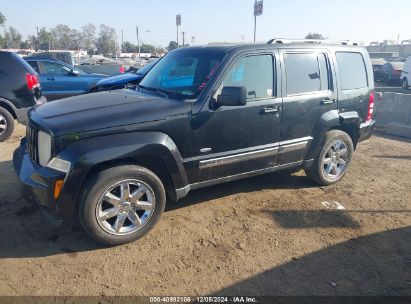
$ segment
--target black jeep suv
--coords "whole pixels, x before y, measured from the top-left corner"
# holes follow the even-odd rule
[[[15,54],[8,52],[0,51],[0,142],[7,140],[13,132],[14,128],[14,118],[23,123],[27,120],[27,111],[36,104],[43,104],[46,100],[42,97],[39,79],[37,74],[29,64]]]
[[[28,199],[42,206],[55,221],[61,222],[70,218],[77,213],[84,228],[91,237],[105,244],[114,245],[133,241],[146,234],[158,221],[165,207],[167,195],[170,202],[185,197],[190,190],[278,170],[302,168],[312,180],[322,185],[329,185],[337,182],[344,176],[351,162],[357,143],[370,137],[374,128],[373,111],[374,104],[373,73],[369,56],[364,48],[352,45],[327,45],[319,43],[272,43],[257,45],[216,45],[183,48],[170,52],[148,73],[136,91],[123,90],[76,97],[47,104],[31,111],[26,136],[14,156],[14,165]]]

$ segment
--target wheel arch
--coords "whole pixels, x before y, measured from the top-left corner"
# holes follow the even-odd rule
[[[361,118],[356,111],[344,112],[340,112],[337,110],[332,110],[325,113],[321,116],[316,125],[313,132],[313,140],[308,148],[305,159],[314,159],[324,143],[325,135],[328,131],[333,130],[339,130],[344,132],[348,134],[352,140],[355,149],[358,142],[359,131],[359,127],[361,122]]]
[[[187,179],[180,152],[170,137],[162,132],[134,132],[115,135],[117,134],[107,136],[77,141],[67,147],[59,156],[72,162],[72,167],[70,172],[66,179],[61,196],[57,205],[57,212],[68,217],[72,216],[81,198],[82,189],[92,175],[100,171],[114,166],[135,164],[144,167],[157,175],[163,183],[164,186],[170,199],[175,200],[177,199],[176,189],[182,188],[188,184]]]

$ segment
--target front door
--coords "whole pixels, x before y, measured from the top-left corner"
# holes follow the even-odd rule
[[[186,160],[186,166],[190,183],[195,183],[213,180],[225,177],[230,177],[275,166],[277,161],[278,145],[281,127],[281,112],[282,100],[277,95],[276,57],[272,54],[257,54],[250,56],[243,56],[236,59],[226,71],[212,99],[216,101],[223,87],[228,86],[246,87],[247,99],[246,105],[240,106],[212,106],[212,101],[199,112],[192,117],[192,157]]]

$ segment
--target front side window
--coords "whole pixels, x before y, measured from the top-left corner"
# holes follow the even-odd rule
[[[368,87],[368,83],[366,70],[364,61],[363,57],[360,53],[346,52],[337,52],[336,55],[338,66],[341,82],[341,86],[342,90],[348,90],[359,89]]]
[[[71,69],[61,64],[53,62],[45,61],[42,62],[46,74],[63,75],[67,75],[69,74]]]
[[[222,83],[221,88],[227,86],[246,87],[247,99],[249,101],[257,99],[269,98],[273,96],[274,74],[273,65],[273,57],[270,55],[256,55],[254,56],[242,57],[230,68]]]
[[[204,50],[193,50],[187,49],[172,52],[168,54],[155,65],[148,73],[139,86],[144,88],[153,89],[180,96],[183,99],[196,99],[218,68],[221,61],[225,54],[221,51],[219,52],[215,51],[211,52]]]
[[[304,54],[286,54],[285,57],[286,74],[287,86],[287,94],[292,95],[308,93],[320,91],[325,91],[330,89],[330,78],[327,60],[325,54]]]

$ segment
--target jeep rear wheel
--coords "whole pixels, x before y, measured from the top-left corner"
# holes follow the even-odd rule
[[[5,109],[0,107],[0,142],[2,142],[10,138],[14,130],[14,119],[12,115]]]
[[[314,181],[322,185],[331,185],[341,180],[346,173],[351,162],[354,149],[352,141],[348,134],[339,130],[333,130],[326,133],[324,144],[313,164],[306,171],[307,176]]]
[[[126,165],[106,169],[100,172],[89,181],[85,188],[90,190],[84,195],[81,203],[79,212],[80,220],[86,232],[94,239],[106,245],[118,245],[134,241],[147,234],[154,226],[161,216],[165,207],[166,197],[164,187],[160,179],[152,172],[140,166]]]
[[[402,81],[402,88],[408,90],[409,86],[407,78],[404,78]]]

